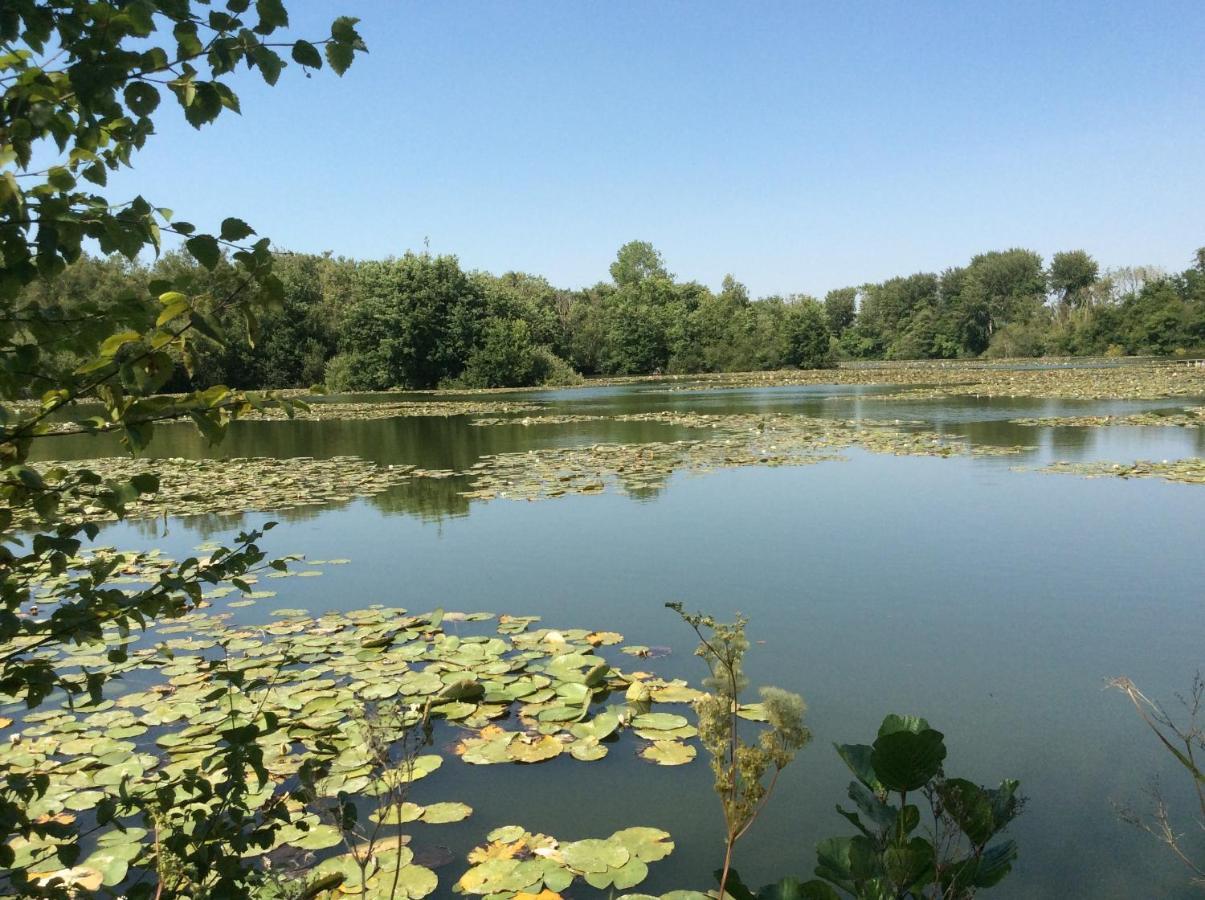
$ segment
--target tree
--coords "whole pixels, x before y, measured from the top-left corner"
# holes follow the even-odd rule
[[[976,255],[968,266],[962,288],[963,296],[972,308],[979,307],[986,320],[986,332],[989,340],[996,329],[1010,322],[1028,320],[1043,306],[1047,288],[1046,274],[1039,255],[1031,251],[1020,249],[1003,250]]]
[[[609,374],[626,375],[661,373],[667,367],[669,352],[666,319],[660,306],[638,292],[620,292],[604,311],[604,345],[602,361],[603,370]]]
[[[824,301],[825,313],[829,329],[832,334],[838,336],[854,323],[856,315],[856,308],[857,288],[851,287],[830,290],[826,295]]]
[[[480,332],[485,308],[485,291],[481,283],[462,272],[456,257],[408,253],[401,258],[361,263],[356,270],[354,299],[341,324],[340,351],[347,356],[352,381],[344,387],[357,390],[375,390],[393,388],[429,389],[462,373]]]
[[[824,308],[814,298],[801,298],[787,305],[785,327],[788,345],[786,361],[788,365],[803,368],[823,368],[832,366],[831,339]]]
[[[1049,272],[1049,286],[1063,308],[1081,305],[1088,288],[1096,282],[1099,272],[1099,265],[1086,251],[1076,250],[1056,253],[1052,259]]]
[[[743,307],[751,303],[747,287],[736,279],[730,274],[726,274],[723,280],[719,297],[722,301],[735,307]]]
[[[521,319],[491,318],[485,324],[480,341],[469,357],[462,381],[466,386],[488,388],[533,384],[536,376],[537,359],[536,346],[532,343],[530,330],[526,322]]]
[[[324,41],[268,40],[289,24],[280,0],[228,3],[226,12],[189,0],[145,0],[123,3],[5,1],[0,18],[0,255],[0,458],[0,695],[36,706],[49,696],[101,698],[102,675],[56,666],[55,650],[66,643],[102,643],[106,628],[131,629],[196,607],[204,587],[226,581],[247,590],[243,577],[263,565],[259,530],[240,535],[235,546],[165,568],[152,586],[128,593],[112,581],[121,556],[98,557],[81,573],[67,566],[107,515],[121,516],[130,500],[158,489],[157,479],[147,474],[109,482],[85,468],[40,471],[26,464],[33,442],[56,430],[117,433],[131,451],[147,446],[156,422],[189,416],[209,439],[219,439],[229,421],[254,406],[247,397],[220,386],[179,396],[156,396],[181,363],[191,369],[198,339],[224,342],[222,316],[237,316],[254,337],[262,313],[278,305],[283,291],[267,241],[236,217],[225,218],[216,233],[203,233],[140,196],[116,205],[100,194],[110,172],[126,166],[155,133],[153,117],[164,95],[175,98],[186,120],[197,129],[240,105],[229,80],[239,65],[256,71],[273,86],[287,64],[278,51],[288,47],[294,61],[311,70],[327,64],[340,75],[365,48],[350,17],[336,19]],[[100,825],[164,801],[186,781],[218,798],[200,835],[178,832],[160,835],[164,849],[215,895],[242,896],[247,869],[239,850],[221,842],[233,838],[239,843],[264,824],[237,803],[247,792],[246,732],[222,737],[209,764],[162,785],[165,793],[153,799],[123,789],[123,809],[109,804],[95,811]],[[138,297],[73,297],[55,288],[70,264],[79,261],[86,241],[133,261],[144,249],[158,253],[164,232],[181,236],[187,251],[205,270],[216,270],[228,250],[232,287],[218,296],[196,296],[183,281],[153,278]],[[36,886],[24,870],[13,870],[13,836],[54,838],[68,861],[78,826],[29,814],[40,780],[6,770],[0,780],[0,869],[20,896],[66,896],[71,890],[60,877]],[[60,573],[59,602],[46,614],[30,610],[33,586],[44,572]],[[100,415],[72,420],[75,404],[99,404]],[[159,884],[158,896],[174,896],[178,884]]]
[[[620,287],[634,285],[650,278],[673,279],[665,267],[661,256],[651,243],[642,241],[632,241],[623,245],[617,253],[616,260],[610,265],[610,274],[615,284]]]

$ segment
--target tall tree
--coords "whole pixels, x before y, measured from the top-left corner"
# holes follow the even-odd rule
[[[831,290],[826,294],[824,302],[825,313],[828,326],[832,334],[838,336],[854,323],[856,312],[857,287],[847,287]]]
[[[463,272],[456,257],[408,253],[402,257],[379,262],[361,263],[356,270],[356,296],[341,325],[341,351],[347,356],[351,382],[338,386],[362,391],[397,387],[421,389],[434,388],[442,381],[460,375],[477,341],[485,313],[485,290],[481,283]]]
[[[615,284],[620,287],[632,286],[650,278],[672,279],[665,266],[660,253],[647,241],[630,241],[622,246],[617,253],[616,260],[610,265],[610,274]]]
[[[1075,250],[1056,253],[1051,260],[1049,275],[1049,288],[1055,295],[1060,306],[1066,308],[1082,305],[1083,298],[1087,296],[1087,291],[1097,280],[1099,273],[1099,265],[1085,250]]]

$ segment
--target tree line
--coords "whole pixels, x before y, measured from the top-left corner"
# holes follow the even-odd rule
[[[455,256],[412,253],[382,260],[356,260],[329,255],[279,254],[274,269],[283,286],[279,301],[248,324],[203,299],[229,296],[237,288],[238,268],[224,258],[210,269],[185,252],[168,252],[148,266],[119,257],[84,257],[51,282],[34,284],[32,299],[67,322],[82,311],[121,309],[124,316],[157,316],[156,287],[162,283],[185,284],[211,322],[210,337],[194,341],[166,389],[189,390],[220,384],[246,389],[322,386],[333,391],[452,387],[480,388],[572,383],[584,376],[641,375],[829,367],[841,359],[878,360],[1193,353],[1205,348],[1205,247],[1184,272],[1168,274],[1148,267],[1103,271],[1084,250],[1056,253],[1048,265],[1033,251],[1016,249],[978,254],[967,265],[830,291],[822,301],[803,294],[752,299],[744,286],[729,274],[718,291],[671,275],[654,246],[634,240],[619,249],[608,280],[581,290],[560,290],[542,277],[516,272],[499,275],[464,270]],[[78,363],[68,352],[60,362],[65,372]]]

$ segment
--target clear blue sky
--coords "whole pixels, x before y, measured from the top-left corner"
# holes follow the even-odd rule
[[[320,34],[336,14],[358,15],[370,49],[341,80],[326,70],[308,80],[292,65],[271,91],[240,75],[243,117],[227,116],[197,134],[172,110],[161,118],[160,134],[136,160],[139,190],[201,227],[213,228],[223,215],[238,214],[281,247],[373,258],[419,248],[455,253],[468,268],[529,271],[571,288],[603,280],[618,245],[633,238],[653,241],[674,273],[715,286],[730,271],[757,295],[793,292],[822,294],[830,288],[961,263],[978,251],[1024,245],[1045,255],[1082,246],[1106,265],[1153,264],[1180,270],[1205,238],[1205,2],[723,2],[337,2],[294,0],[290,5],[297,36]]]

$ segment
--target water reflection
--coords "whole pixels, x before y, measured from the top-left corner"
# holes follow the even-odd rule
[[[539,424],[538,415],[583,415],[605,417],[662,411],[711,414],[790,413],[817,417],[888,423],[967,440],[974,446],[1002,448],[1022,446],[1033,448],[1021,455],[975,461],[984,467],[1038,466],[1053,461],[1166,459],[1205,454],[1205,428],[1133,427],[1039,427],[1014,424],[1012,419],[1091,415],[1116,415],[1180,407],[1192,401],[1085,401],[1021,398],[965,398],[895,401],[880,397],[894,388],[859,385],[827,386],[819,385],[711,390],[669,390],[648,385],[530,393],[521,400],[543,406],[543,412],[511,416],[516,424],[475,426],[472,416],[417,416],[371,420],[251,421],[233,423],[223,444],[210,448],[190,425],[160,426],[148,454],[157,457],[312,457],[359,456],[384,465],[412,465],[423,469],[465,472],[488,455],[554,448],[614,443],[633,444],[709,438],[711,432],[658,422],[617,421],[611,418],[561,424]],[[414,479],[368,500],[380,512],[434,522],[469,515],[474,502],[461,495],[469,486],[468,476]],[[35,447],[35,459],[83,459],[123,453],[115,435],[79,435],[48,438]],[[647,479],[626,483],[621,472],[617,481],[631,500],[654,501],[668,488],[670,479],[650,484]],[[224,532],[242,523],[240,517],[206,517],[192,523],[206,533]],[[286,521],[305,521],[321,515],[322,506],[274,513]],[[398,395],[359,395],[355,401],[396,400]],[[429,395],[412,395],[406,399],[430,400]]]

